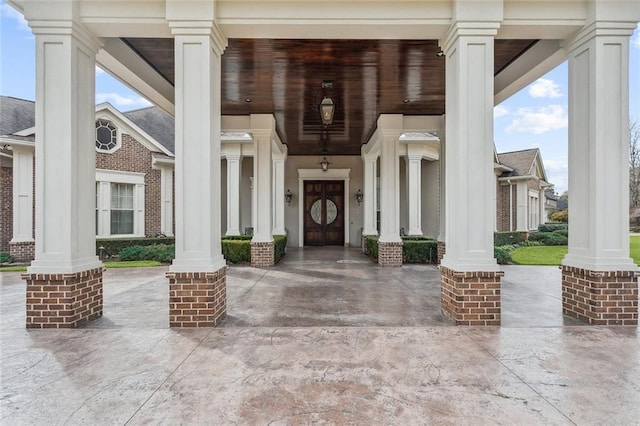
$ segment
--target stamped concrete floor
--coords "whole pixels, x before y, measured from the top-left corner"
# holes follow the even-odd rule
[[[64,424],[215,424],[528,424],[640,424],[640,337],[637,327],[610,328],[583,326],[561,316],[559,269],[544,267],[506,267],[502,290],[503,327],[475,328],[452,326],[439,312],[438,270],[434,267],[413,265],[389,269],[377,267],[353,249],[291,249],[283,263],[269,270],[232,266],[228,272],[228,319],[217,329],[168,329],[168,294],[164,267],[106,271],[104,281],[104,317],[77,330],[25,330],[24,286],[19,273],[0,273],[0,425]]]

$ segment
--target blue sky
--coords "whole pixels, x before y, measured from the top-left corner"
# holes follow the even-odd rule
[[[567,92],[568,69],[566,62],[495,107],[494,137],[498,153],[536,147],[540,148],[549,181],[555,185],[557,193],[561,193],[567,189]],[[35,99],[34,37],[22,16],[7,4],[0,0],[0,94],[31,100]],[[108,101],[122,112],[151,105],[146,100],[103,71],[96,69],[96,103]],[[630,58],[630,114],[632,118],[640,118],[640,30],[636,29],[631,39]]]

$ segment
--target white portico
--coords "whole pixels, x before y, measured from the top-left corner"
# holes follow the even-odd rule
[[[242,130],[252,133],[252,251],[258,266],[268,266],[273,258],[273,234],[286,232],[300,242],[299,203],[313,191],[338,197],[336,217],[349,211],[347,242],[360,241],[360,235],[379,235],[381,264],[398,265],[402,255],[401,227],[410,235],[437,234],[446,249],[442,264],[442,310],[459,324],[492,325],[500,324],[500,270],[492,254],[495,222],[495,177],[493,167],[493,106],[567,58],[570,64],[569,158],[572,205],[569,253],[564,261],[565,313],[599,324],[637,324],[637,305],[622,315],[595,300],[577,300],[576,278],[591,293],[606,292],[611,276],[637,299],[636,267],[629,257],[627,231],[626,127],[628,120],[628,37],[640,18],[640,3],[632,0],[578,0],[569,2],[490,0],[315,2],[304,0],[304,7],[292,7],[292,1],[170,0],[99,2],[87,0],[11,0],[33,28],[37,44],[36,257],[27,275],[28,292],[52,281],[68,287],[70,307],[78,284],[96,296],[81,312],[61,311],[61,320],[48,326],[76,326],[101,314],[101,265],[94,254],[94,149],[85,143],[94,133],[94,69],[97,62],[175,117],[175,217],[176,257],[169,271],[171,326],[214,326],[226,313],[225,268],[220,242],[222,234],[221,155],[226,159],[226,234],[242,234],[242,210],[244,141],[224,152],[221,131]],[[313,169],[324,155],[335,169],[350,169],[348,193],[338,180],[319,183],[285,203],[284,193],[298,184],[297,169]],[[313,106],[329,95],[338,101],[334,123],[323,129]],[[222,116],[249,116],[249,127],[224,129]],[[337,72],[331,66],[334,57],[356,58]],[[344,42],[303,51],[325,37]],[[330,137],[321,154],[317,143],[326,132]],[[43,326],[28,310],[28,326]],[[438,199],[432,209],[425,209],[424,199]],[[440,224],[435,232],[427,231],[426,222]],[[363,192],[362,204],[353,197],[359,187]],[[321,215],[322,230],[329,226],[325,212]],[[325,81],[318,70],[333,74]],[[356,68],[357,78],[344,76]],[[439,186],[436,196],[424,194]],[[270,61],[257,61],[263,53]]]

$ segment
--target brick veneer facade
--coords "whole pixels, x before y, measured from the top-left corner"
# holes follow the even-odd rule
[[[265,268],[269,267],[274,266],[274,249],[275,245],[274,242],[251,242],[251,266],[258,268]]]
[[[121,148],[112,153],[107,153],[97,152],[96,157],[96,168],[99,169],[144,173],[145,191],[145,235],[155,235],[161,231],[161,171],[152,168],[152,156],[150,151],[144,146],[131,136],[127,134],[121,134]]]
[[[196,272],[190,273],[168,272],[167,277],[169,281],[170,298],[169,305],[170,327],[215,327],[226,317],[226,266],[215,272]]]
[[[102,267],[76,273],[48,274],[23,274],[22,278],[26,281],[26,328],[75,328],[87,322],[102,316],[103,308]]]
[[[35,258],[35,242],[31,241],[32,242],[9,242],[9,251],[14,258],[15,262],[26,263],[24,262],[29,262]]]
[[[501,322],[500,282],[504,274],[502,271],[485,272],[481,271],[473,271],[459,272],[440,266],[441,274],[441,297],[442,313],[455,321],[457,325],[488,326],[499,326]]]
[[[446,252],[446,245],[445,241],[442,241],[438,240],[437,243],[437,264],[439,265],[441,262]]]
[[[640,273],[636,271],[595,271],[574,267],[562,266],[562,292],[563,314],[582,320],[594,325],[638,325],[638,286],[637,279]]]
[[[12,218],[13,186],[13,182],[12,175],[13,171],[12,167],[8,167],[3,165],[0,168],[0,252],[9,252],[9,242],[12,238],[13,231],[12,227],[13,222]]]
[[[392,267],[397,266],[402,266],[403,262],[403,242],[382,242],[378,241],[378,264],[381,266],[388,266]]]

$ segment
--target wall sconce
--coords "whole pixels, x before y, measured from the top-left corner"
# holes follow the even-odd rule
[[[292,200],[293,196],[293,193],[288,189],[285,194],[285,200],[287,204],[290,204]]]
[[[325,126],[332,124],[333,118],[334,118],[335,106],[331,98],[329,97],[325,97],[319,105],[322,122]]]
[[[320,163],[322,171],[325,172],[328,170],[329,164],[332,164],[327,160],[326,156],[325,156]]]
[[[359,204],[361,204],[363,200],[363,194],[361,190],[360,189],[356,192],[355,196],[358,203]]]

